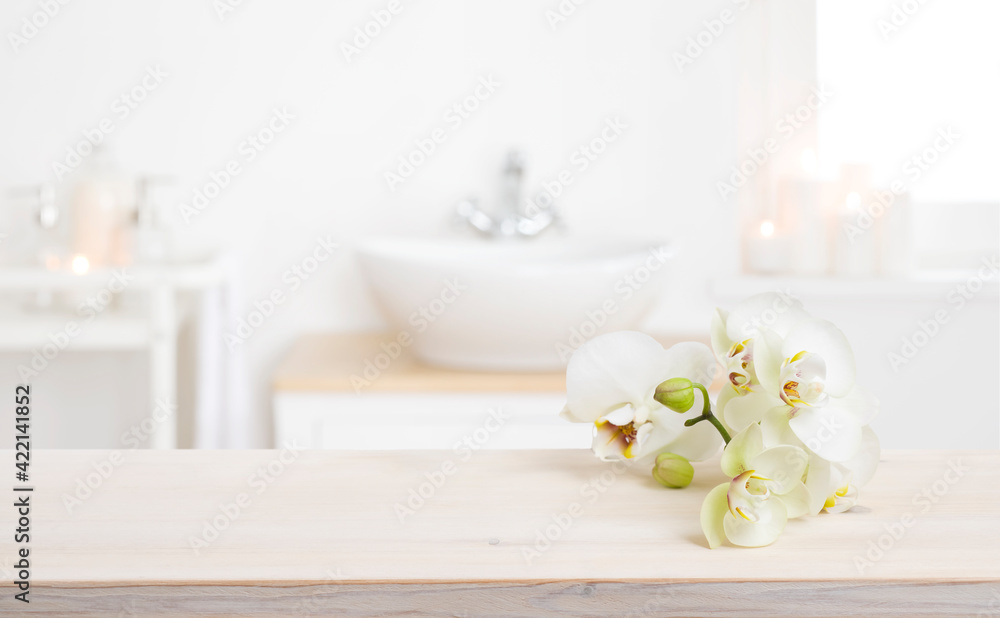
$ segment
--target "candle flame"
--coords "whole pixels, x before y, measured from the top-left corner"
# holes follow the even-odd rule
[[[90,266],[88,258],[82,255],[77,255],[72,259],[71,266],[72,270],[75,274],[82,275],[88,272]]]
[[[763,237],[769,237],[773,236],[775,229],[773,222],[769,220],[764,220],[760,225],[760,232]]]
[[[845,202],[848,209],[853,210],[859,210],[861,205],[861,197],[859,193],[855,192],[851,192],[847,194]]]

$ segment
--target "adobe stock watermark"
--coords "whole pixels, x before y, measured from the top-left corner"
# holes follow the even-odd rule
[[[898,178],[890,183],[888,191],[884,190],[874,191],[874,199],[865,207],[858,209],[854,222],[845,222],[842,227],[851,244],[856,244],[859,238],[872,228],[876,220],[884,216],[885,212],[894,206],[896,199],[904,193],[908,188],[922,179],[942,156],[951,149],[961,136],[950,126],[938,130],[934,138],[929,145],[907,159],[901,170],[903,178]]]
[[[285,131],[297,117],[289,111],[287,106],[273,108],[270,116],[264,121],[263,126],[247,135],[237,146],[235,154],[217,169],[208,173],[208,180],[193,190],[190,199],[177,205],[179,212],[186,225],[190,225],[191,221],[214,203],[233,180],[245,171],[245,166],[256,160],[275,140],[277,136]]]
[[[983,257],[979,269],[965,281],[956,285],[944,296],[950,307],[938,309],[928,320],[920,320],[910,335],[901,338],[901,345],[899,349],[888,352],[887,358],[894,372],[898,373],[901,367],[906,365],[941,332],[944,326],[950,322],[953,316],[964,308],[983,288],[986,282],[996,278],[1000,270],[1000,256],[995,255],[989,258]]]
[[[72,0],[38,0],[38,9],[28,16],[23,17],[17,29],[8,33],[8,40],[15,55],[19,55],[21,50],[43,30],[61,13],[63,9]]]
[[[263,298],[255,300],[252,308],[245,317],[239,317],[232,332],[225,332],[223,338],[230,353],[243,344],[264,325],[287,300],[290,294],[294,293],[311,277],[316,273],[320,266],[333,257],[341,245],[329,235],[317,239],[311,253],[282,273],[283,287],[275,287]]]
[[[599,501],[617,481],[620,476],[625,473],[635,464],[635,460],[615,460],[603,471],[580,486],[578,492],[582,500],[571,502],[564,510],[550,514],[551,522],[535,530],[534,544],[521,548],[522,556],[529,566],[533,566],[536,560],[542,557],[574,524],[576,520],[582,517],[587,507]]]
[[[93,126],[82,130],[83,139],[67,147],[63,159],[52,162],[51,168],[56,178],[56,182],[60,183],[81,165],[108,136],[115,131],[119,123],[128,118],[163,82],[169,75],[159,64],[146,66],[144,74],[136,84],[123,92],[113,100],[110,106],[111,115],[102,118]]]
[[[919,11],[926,4],[927,0],[904,0],[901,2],[894,3],[887,17],[877,20],[876,24],[880,34],[885,42],[889,41],[891,37],[898,33]]]
[[[673,255],[673,251],[664,246],[651,248],[644,262],[617,280],[613,286],[613,294],[604,300],[599,307],[585,312],[585,318],[580,324],[571,328],[567,340],[556,342],[554,348],[562,361],[566,362],[575,351],[599,332],[613,314],[617,314],[654,276]]]
[[[770,306],[764,308],[752,315],[748,316],[742,326],[744,331],[755,337],[759,335],[761,331],[772,328],[777,322],[779,318],[793,307],[801,304],[797,296],[793,294],[790,288],[772,290],[775,296]]]
[[[884,530],[873,540],[869,540],[866,551],[855,555],[854,563],[859,575],[864,575],[866,570],[874,566],[901,540],[917,521],[919,516],[928,512],[945,496],[950,492],[951,488],[963,478],[968,469],[960,457],[947,461],[948,468],[939,479],[925,487],[912,498],[911,504],[919,509],[916,513],[909,511],[905,512],[895,521],[883,525]]]
[[[493,96],[501,84],[494,79],[493,75],[479,77],[479,82],[470,93],[450,106],[443,114],[441,124],[431,129],[425,137],[416,138],[413,142],[414,146],[406,153],[398,156],[396,166],[391,170],[384,171],[383,177],[390,191],[394,193],[402,183],[412,177],[416,172],[441,145],[448,141],[451,135],[456,131],[487,101]]]
[[[252,506],[254,498],[264,494],[270,486],[287,471],[290,466],[297,461],[304,447],[300,446],[294,440],[286,443],[277,456],[257,468],[247,477],[247,490],[237,493],[231,501],[218,504],[216,514],[204,520],[200,534],[189,536],[189,545],[195,555],[199,555],[202,550],[207,548],[219,538],[223,532],[236,522],[243,513]]]
[[[152,412],[138,423],[132,425],[120,435],[119,440],[126,450],[116,449],[91,464],[94,471],[76,479],[74,490],[70,493],[64,492],[60,497],[68,515],[73,516],[74,512],[92,497],[127,459],[127,452],[138,449],[152,437],[163,424],[175,417],[177,410],[176,405],[165,399],[157,400]]]
[[[738,13],[728,8],[723,8],[716,17],[703,21],[703,28],[694,35],[687,38],[687,43],[682,52],[674,51],[673,58],[679,72],[683,72],[687,66],[691,64],[705,52],[724,32],[729,26],[735,23]],[[750,4],[750,0],[732,0],[733,4],[741,11],[745,10]]]
[[[370,18],[362,24],[355,27],[353,37],[340,43],[340,49],[346,61],[350,63],[354,57],[358,56],[371,45],[404,10],[406,6],[402,0],[388,0],[384,8],[377,9],[370,12]]]
[[[436,469],[424,473],[424,481],[409,489],[405,500],[396,502],[392,507],[400,523],[404,524],[407,518],[414,515],[425,506],[446,483],[448,479],[458,472],[462,463],[466,462],[491,439],[494,434],[502,428],[510,417],[499,407],[489,409],[486,419],[482,425],[456,442],[452,449],[455,457],[444,460]]]
[[[830,100],[835,94],[824,85],[819,85],[818,88],[812,88],[810,95],[806,98],[805,102],[783,116],[775,124],[773,134],[763,140],[759,147],[747,149],[747,156],[739,163],[731,167],[728,182],[718,181],[716,187],[720,197],[724,200],[743,186],[801,129],[814,119],[818,110]]]
[[[99,315],[109,307],[118,294],[124,291],[135,279],[125,268],[112,271],[107,284],[95,293],[90,295],[77,305],[76,314],[81,320],[68,320],[62,328],[48,334],[46,343],[32,350],[31,359],[27,364],[19,364],[17,369],[20,382],[27,383],[33,380],[53,362]]]
[[[587,2],[587,0],[561,0],[553,7],[545,10],[544,15],[551,31],[555,32],[560,25],[568,22],[571,17],[575,14],[578,8]]]
[[[371,386],[394,361],[400,357],[402,353],[414,343],[416,337],[425,332],[444,314],[449,307],[458,300],[468,287],[457,279],[457,277],[446,281],[439,294],[425,305],[419,307],[408,316],[408,323],[414,328],[400,330],[392,340],[380,342],[380,351],[376,355],[365,360],[361,374],[351,374],[350,379],[351,385],[357,395],[366,388]]]
[[[606,151],[609,145],[619,139],[628,127],[619,116],[605,118],[603,126],[598,135],[585,144],[575,149],[569,158],[570,167],[565,168],[556,173],[551,179],[542,182],[542,191],[533,197],[526,200],[524,211],[526,216],[530,218],[538,215],[545,209],[552,207],[559,196]]]
[[[223,22],[228,16],[247,3],[247,0],[213,0],[212,6],[220,22]]]

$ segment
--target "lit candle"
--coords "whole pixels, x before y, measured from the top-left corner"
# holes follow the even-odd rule
[[[849,190],[844,196],[839,213],[838,229],[836,231],[836,256],[835,269],[837,274],[846,276],[865,277],[874,275],[876,270],[879,227],[876,220],[869,216],[864,209],[865,197],[859,191]],[[871,195],[866,190],[865,195]]]
[[[75,274],[80,275],[86,274],[89,271],[90,263],[87,257],[83,255],[77,255],[72,259],[71,266],[72,270]]]
[[[773,274],[787,271],[790,265],[791,249],[789,238],[778,233],[774,222],[770,220],[763,220],[760,224],[756,234],[747,239],[747,250],[750,268],[754,272],[765,274]]]

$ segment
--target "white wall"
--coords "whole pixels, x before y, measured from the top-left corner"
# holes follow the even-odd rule
[[[529,185],[536,186],[570,165],[572,151],[597,136],[607,117],[620,117],[629,127],[560,198],[570,233],[663,236],[679,245],[672,292],[649,322],[656,331],[704,334],[712,306],[735,300],[710,295],[709,280],[738,273],[735,199],[721,200],[715,186],[741,158],[737,106],[756,84],[741,72],[745,51],[760,39],[759,3],[643,1],[583,2],[565,22],[551,28],[545,13],[560,6],[556,0],[474,3],[455,0],[401,1],[402,10],[360,55],[347,62],[340,46],[389,2],[246,2],[220,20],[211,1],[71,1],[16,53],[10,44],[0,52],[0,188],[55,181],[51,165],[104,116],[116,119],[112,142],[122,168],[131,172],[170,174],[177,180],[172,203],[185,202],[237,153],[241,141],[267,123],[274,107],[286,107],[296,118],[190,226],[174,214],[178,253],[230,249],[242,256],[245,308],[280,284],[282,273],[305,256],[319,235],[333,234],[346,248],[294,294],[246,345],[255,397],[253,447],[270,444],[269,375],[300,332],[378,328],[382,323],[366,295],[349,248],[360,238],[383,233],[430,233],[447,229],[455,201],[471,193],[489,199],[497,193],[497,175],[506,149],[516,146],[529,153]],[[862,299],[809,304],[809,310],[839,322],[855,343],[865,382],[882,397],[886,410],[878,428],[887,447],[997,446],[997,309],[995,300],[980,300],[902,372],[892,372],[885,354],[943,302],[934,296],[919,303],[871,304]],[[98,359],[70,354],[40,378],[38,405],[53,414],[37,428],[37,446],[116,446],[116,435],[142,415],[144,369],[141,359],[126,354]],[[501,85],[396,192],[390,190],[382,175],[435,127],[449,127],[443,115],[489,75]],[[161,66],[168,76],[127,118],[117,118],[113,101],[136,85],[148,67]],[[681,71],[674,56],[727,9],[733,22]],[[35,0],[8,0],[0,11],[0,33],[16,33],[39,6]],[[18,356],[0,355],[0,392],[10,392]],[[958,418],[943,431],[930,422],[936,410]],[[948,193],[936,180],[934,198]],[[947,392],[960,392],[950,407]],[[918,423],[907,415],[921,409]]]
[[[819,120],[822,161],[832,175],[843,160],[872,164],[874,180],[885,187],[898,178],[909,179],[902,168],[908,160],[932,143],[938,130],[949,126],[960,138],[930,169],[908,188],[917,202],[1000,201],[1000,185],[996,178],[996,138],[1000,131],[996,108],[1000,100],[1000,81],[996,77],[1000,40],[995,36],[1000,14],[1000,4],[987,0],[955,0],[945,3],[890,0],[818,0],[818,64],[820,79],[836,93],[836,101]]]
[[[360,55],[347,62],[340,45],[388,2],[245,2],[221,21],[210,1],[178,0],[142,3],[105,0],[70,3],[21,48],[0,51],[4,95],[0,100],[0,185],[9,186],[54,181],[51,164],[104,116],[115,118],[113,145],[122,167],[128,171],[174,175],[181,201],[237,153],[238,144],[267,121],[274,106],[286,106],[297,118],[189,227],[177,220],[177,246],[183,252],[222,247],[242,254],[247,307],[280,283],[281,273],[303,257],[320,234],[331,233],[349,247],[304,286],[246,345],[256,392],[256,445],[266,445],[269,437],[268,379],[277,361],[299,332],[371,328],[381,324],[364,292],[349,251],[351,242],[372,234],[443,230],[457,199],[468,194],[495,196],[498,170],[506,150],[514,145],[529,153],[529,184],[536,185],[566,167],[573,150],[597,136],[606,118],[619,116],[629,128],[560,198],[572,233],[631,233],[670,237],[684,249],[676,265],[676,293],[660,323],[679,330],[702,330],[709,306],[704,278],[737,270],[732,204],[721,202],[714,184],[736,158],[737,40],[749,21],[736,3],[586,2],[553,30],[545,15],[559,3],[518,0],[500,3],[402,0],[403,9]],[[395,193],[389,190],[382,176],[413,143],[443,123],[444,111],[472,92],[481,77],[492,75],[502,85]],[[95,380],[71,368],[88,361],[67,357],[58,381],[52,383],[51,410],[72,409],[82,417],[109,413]],[[735,21],[682,73],[672,57],[725,8],[735,11]],[[169,76],[125,119],[116,118],[112,101],[138,84],[148,66],[160,66]],[[34,0],[7,1],[0,13],[0,32],[16,32],[39,6]],[[104,389],[124,392],[134,387],[115,375],[107,375]]]

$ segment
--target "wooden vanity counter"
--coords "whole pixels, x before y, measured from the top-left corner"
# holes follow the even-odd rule
[[[645,473],[617,472],[585,451],[476,451],[464,460],[451,451],[367,452],[301,451],[135,451],[37,451],[32,458],[30,605],[14,601],[15,508],[0,509],[5,530],[0,547],[5,572],[2,611],[24,615],[149,615],[154,613],[268,615],[367,615],[371,614],[636,616],[701,615],[782,616],[999,615],[1000,599],[1000,453],[993,451],[889,451],[853,512],[792,521],[776,544],[761,549],[706,548],[697,517],[706,490],[722,480],[715,461],[697,464],[695,483],[684,491],[660,488]]]

